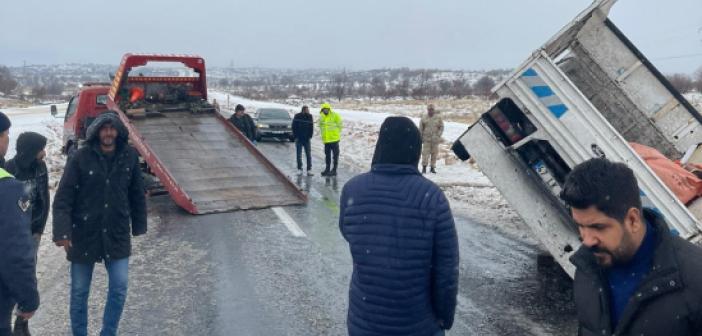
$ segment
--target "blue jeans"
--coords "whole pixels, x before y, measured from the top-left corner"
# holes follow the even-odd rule
[[[106,336],[117,335],[117,331],[126,298],[128,286],[128,265],[129,258],[104,262],[108,274],[109,288],[103,318],[103,324],[100,336]],[[94,264],[87,264],[71,263],[71,286],[70,309],[71,327],[74,336],[87,336],[88,312],[88,302],[89,294],[93,272]]]
[[[303,164],[301,156],[301,152],[304,147],[305,154],[306,158],[307,170],[311,170],[312,163],[311,156],[311,148],[310,139],[296,139],[295,146],[296,144],[296,150],[297,166],[298,170],[302,170]]]

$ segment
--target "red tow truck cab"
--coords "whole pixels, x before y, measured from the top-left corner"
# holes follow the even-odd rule
[[[84,83],[77,94],[70,99],[64,118],[64,131],[62,153],[68,154],[77,149],[80,141],[85,139],[87,126],[101,113],[108,109],[107,104],[111,83]]]

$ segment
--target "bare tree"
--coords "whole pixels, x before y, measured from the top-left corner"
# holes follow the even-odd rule
[[[422,70],[420,74],[419,83],[417,87],[412,90],[412,96],[416,99],[427,98],[428,93],[428,82],[431,76],[430,72],[426,70]]]
[[[396,87],[397,95],[403,98],[405,98],[409,96],[410,92],[410,82],[409,78],[405,77]]]
[[[46,86],[40,85],[32,88],[32,95],[38,98],[42,98],[47,95],[47,90]]]
[[[11,73],[8,67],[4,66],[0,66],[0,92],[7,94],[11,92],[17,87],[18,83],[14,78]]]
[[[690,91],[695,87],[695,83],[693,81],[691,77],[685,74],[681,74],[676,74],[666,76],[666,77],[673,87],[677,89],[681,93],[686,93]]]
[[[698,92],[702,93],[702,66],[695,74],[695,87]]]
[[[332,93],[335,98],[339,101],[341,101],[347,92],[348,80],[348,75],[345,70],[341,73],[337,74],[332,77]]]
[[[462,98],[472,94],[472,90],[470,86],[463,76],[462,76],[452,81],[451,94],[452,95],[457,98]]]
[[[387,89],[385,81],[381,78],[377,76],[372,78],[371,83],[371,90],[370,95],[374,97],[384,97],[386,93]]]
[[[446,80],[443,80],[439,82],[439,87],[441,95],[445,95],[446,96],[451,95],[451,92],[452,84],[450,81]]]
[[[473,92],[477,95],[484,96],[482,97],[487,97],[491,95],[491,90],[496,84],[494,80],[489,76],[485,75],[476,82],[473,87]]]
[[[64,84],[59,81],[55,79],[54,78],[46,87],[46,93],[50,95],[61,95],[64,89]]]

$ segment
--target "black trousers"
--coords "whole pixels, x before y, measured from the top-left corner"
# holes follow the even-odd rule
[[[312,166],[311,153],[311,145],[309,137],[308,139],[296,139],[296,149],[297,167],[300,171],[303,167],[302,156],[302,149],[304,148],[306,159],[306,164],[307,170],[310,170]]]
[[[7,298],[3,298],[0,302],[0,336],[11,336],[12,332],[12,322],[13,314],[15,303],[11,300],[7,300]]]
[[[333,154],[333,168],[332,170],[336,171],[338,165],[339,151],[339,142],[335,142],[333,143],[328,143],[324,144],[326,171],[329,171],[330,166],[332,159]]]

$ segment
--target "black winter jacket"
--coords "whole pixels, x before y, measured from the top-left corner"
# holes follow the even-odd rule
[[[131,256],[131,241],[130,234],[136,236],[147,232],[145,193],[137,152],[127,144],[127,130],[115,114],[108,112],[100,115],[90,126],[87,131],[87,146],[82,147],[69,159],[55,197],[53,208],[53,241],[70,239],[73,245],[68,254],[68,261],[79,263],[91,263],[103,260],[115,260]],[[107,157],[100,150],[98,135],[100,127],[108,122],[118,129],[117,148],[110,164]]]
[[[254,141],[256,137],[256,127],[252,118],[248,114],[244,113],[240,118],[233,114],[229,119],[229,121],[247,137],[250,141]]]
[[[588,248],[582,246],[570,260],[577,268],[574,285],[574,293],[579,323],[579,336],[610,335],[635,335],[698,336],[702,335],[702,248],[694,245],[677,236],[672,236],[665,222],[654,211],[646,209],[644,213],[645,218],[655,227],[657,241],[652,268],[629,302],[615,330],[611,328],[609,289],[604,271],[597,265],[595,258]]]
[[[39,294],[37,290],[37,283],[35,274],[34,243],[29,230],[30,216],[29,210],[30,202],[24,191],[24,185],[7,174],[4,170],[0,169],[0,307],[10,307],[16,302],[20,311],[25,312],[35,311],[39,305]]]
[[[6,170],[18,180],[25,184],[26,189],[31,205],[31,234],[43,234],[50,209],[48,170],[45,162],[34,159],[30,160],[22,160],[22,157],[17,156],[6,163]]]
[[[300,113],[295,114],[292,124],[292,131],[295,139],[302,140],[309,140],[313,135],[314,126],[313,117],[310,113],[304,113],[300,112]]]
[[[348,330],[350,336],[366,335],[380,336],[403,335],[430,336],[443,329],[450,329],[453,323],[458,285],[458,245],[455,226],[448,202],[440,189],[420,174],[415,166],[400,164],[374,164],[370,172],[354,177],[344,186],[341,197],[339,223],[342,234],[349,244],[353,262],[353,271],[349,293]]]

